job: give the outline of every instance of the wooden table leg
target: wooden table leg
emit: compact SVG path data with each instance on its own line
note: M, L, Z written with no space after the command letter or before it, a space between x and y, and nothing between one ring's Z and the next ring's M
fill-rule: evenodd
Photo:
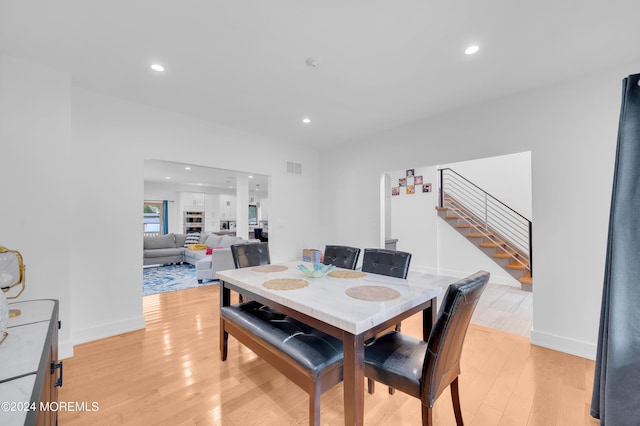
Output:
M231 297L230 293L230 289L226 287L224 281L220 281L219 285L220 289L220 301L221 307L224 306L229 306Z
M220 316L220 344L221 360L225 362L227 358L228 344L228 334L224 328L224 320ZM223 281L220 281L219 285L220 289L220 301L221 307L230 305L230 289L226 288Z
M431 299L431 305L423 310L423 341L427 342L432 328L437 316L437 302L435 297Z
M355 335L345 332L343 337L344 357L344 403L345 425L355 425L359 426L363 425L364 411L364 340L362 335Z

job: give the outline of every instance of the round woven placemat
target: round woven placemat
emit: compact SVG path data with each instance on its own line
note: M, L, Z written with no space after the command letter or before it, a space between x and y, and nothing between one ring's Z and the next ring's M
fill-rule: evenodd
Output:
M358 278L365 277L367 274L363 272L359 271L347 270L336 270L328 273L329 276L336 278Z
M259 266L253 267L252 270L256 272L279 272L284 271L288 269L286 266L280 265L261 265Z
M400 293L392 288L380 286L359 286L347 289L345 293L351 297L362 300L369 301L382 301L391 300L400 297Z
M307 281L300 279L284 278L279 279L275 279L264 282L263 285L267 288L277 290L292 290L302 288L308 286L309 283Z

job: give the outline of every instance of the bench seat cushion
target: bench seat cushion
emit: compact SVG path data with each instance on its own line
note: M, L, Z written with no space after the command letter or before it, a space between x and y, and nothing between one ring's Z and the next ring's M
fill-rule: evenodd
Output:
M343 346L341 340L306 325L258 303L254 301L234 305L221 308L221 314L225 319L233 322L285 353L304 368L309 370L314 380L327 367L343 360Z

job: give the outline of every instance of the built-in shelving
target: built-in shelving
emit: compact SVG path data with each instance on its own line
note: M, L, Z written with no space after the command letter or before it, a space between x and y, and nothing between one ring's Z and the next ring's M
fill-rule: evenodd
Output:
M184 214L183 224L184 226L184 234L193 233L200 232L200 233L204 231L205 222L204 220L205 216L204 212L200 211L185 211Z

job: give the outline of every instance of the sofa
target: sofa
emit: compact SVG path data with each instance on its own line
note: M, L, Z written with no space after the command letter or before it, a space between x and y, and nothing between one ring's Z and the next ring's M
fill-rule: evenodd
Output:
M143 248L143 265L153 265L173 263L188 263L196 266L196 277L199 283L205 280L215 280L216 271L231 269L235 267L231 253L230 246L234 244L241 244L250 243L259 240L247 240L230 235L220 235L209 232L204 232L199 235L193 234L170 234L154 237L144 237ZM201 244L204 249L196 250L188 249L190 244ZM204 246L211 249L211 254L207 255Z

